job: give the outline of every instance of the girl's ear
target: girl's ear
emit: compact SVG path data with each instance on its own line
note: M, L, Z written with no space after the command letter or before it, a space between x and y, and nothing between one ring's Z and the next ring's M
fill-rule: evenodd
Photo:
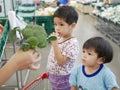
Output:
M98 59L98 64L103 64L105 62L105 58L101 57L99 58Z
M71 26L73 28L75 28L76 24L77 23L72 23Z

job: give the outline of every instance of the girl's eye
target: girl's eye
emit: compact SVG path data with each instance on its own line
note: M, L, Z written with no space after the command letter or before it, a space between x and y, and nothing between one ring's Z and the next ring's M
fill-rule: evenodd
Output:
M57 24L54 24L55 27Z
M64 24L59 24L59 26L64 26ZM57 24L54 24L54 26L57 26Z
M60 26L64 26L64 24L60 24Z

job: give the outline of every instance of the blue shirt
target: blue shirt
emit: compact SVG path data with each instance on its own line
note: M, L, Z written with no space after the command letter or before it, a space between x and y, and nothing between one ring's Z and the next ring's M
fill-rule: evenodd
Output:
M104 65L101 65L99 69L95 73L91 74L89 74L89 75L85 73L84 66L82 65L80 65L78 66L72 70L71 75L69 81L72 87L73 86L77 86L76 87L80 89L78 90L110 90L114 87L119 88L118 84L117 84L115 75L113 73L109 68Z
M60 4L64 4L64 5L68 3L68 0L59 0Z

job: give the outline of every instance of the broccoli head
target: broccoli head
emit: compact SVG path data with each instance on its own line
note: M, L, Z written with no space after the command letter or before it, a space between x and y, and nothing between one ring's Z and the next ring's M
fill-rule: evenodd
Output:
M15 41L16 37L15 35L17 30L20 34L21 35L22 34L20 43L20 47L25 51L29 50L30 49L36 49L36 47L41 48L45 48L47 45L49 41L55 40L58 38L54 36L52 36L48 38L48 36L45 30L42 26L38 25L34 24L36 25L31 24L27 24L25 28L22 30L18 27L17 27L10 31L9 35L10 41ZM10 38L13 37L15 38Z
M47 38L47 34L43 27L39 25L27 24L29 25L25 25L27 26L22 30L23 39L24 39L21 44L24 44L25 42L25 45L21 45L21 46L25 46L27 42L30 46L29 45L29 49L35 49L36 47L41 48L43 48L47 46L48 42ZM27 47L23 47L21 48L25 48ZM22 49L25 50L27 49Z

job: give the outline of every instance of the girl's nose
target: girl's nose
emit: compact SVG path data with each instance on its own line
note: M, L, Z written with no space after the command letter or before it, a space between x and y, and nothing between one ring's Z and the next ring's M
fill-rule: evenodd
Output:
M58 30L60 29L58 25L56 25L55 28L56 31L60 31Z

